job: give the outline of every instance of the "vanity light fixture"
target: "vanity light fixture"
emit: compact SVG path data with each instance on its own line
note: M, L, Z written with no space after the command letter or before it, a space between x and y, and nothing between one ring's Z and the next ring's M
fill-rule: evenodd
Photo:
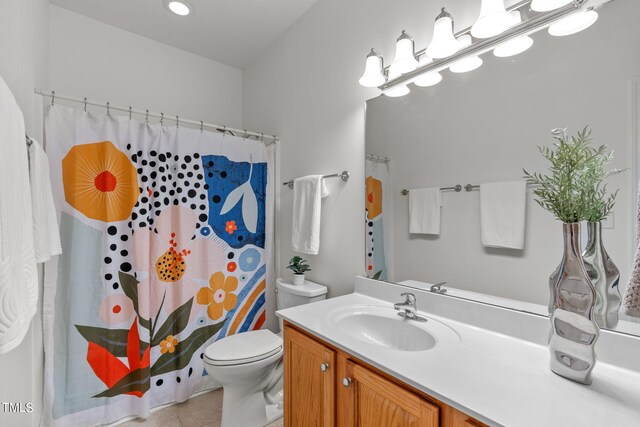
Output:
M452 55L460 49L460 46L454 35L454 23L452 15L443 7L440 14L436 18L434 26L433 37L429 45L426 49L426 53L429 57L437 59L440 58L444 58Z
M595 23L598 18L598 14L593 8L576 12L551 25L548 30L549 34L553 36L565 36L577 33L586 29Z
M406 95L410 93L410 90L406 84L404 85L397 85L383 91L383 95L390 97L401 97ZM389 79L395 79L401 75L392 65L389 69Z
M479 18L471 28L471 36L478 38L487 38L495 36L502 33L514 24L512 15L506 11L503 0L482 0L481 6L481 10Z
M183 0L177 1L179 0L164 0L164 4L167 9L174 14L180 16L186 16L190 14L193 9L189 3Z
M418 66L418 62L415 57L414 39L404 30L403 30L396 43L396 54L394 62L392 63L392 67L398 72L402 74L415 70Z
M483 63L482 59L478 56L467 56L453 63L449 68L451 72L456 73L463 73L467 72L472 71L480 67ZM459 37L458 40L463 49L472 45L472 39L470 35L466 34Z
M366 60L365 70L359 81L360 85L367 87L377 87L385 83L386 79L384 73L383 58L372 48L370 53L367 55Z
M497 57L510 57L521 53L529 49L535 41L530 37L526 35L511 39L497 46L493 51L494 55ZM511 14L514 21L514 25L521 24L522 19L520 11L513 11Z
M559 8L568 4L574 0L532 0L531 5L531 10L538 12L545 12L553 10Z
M433 71L422 74L418 76L411 81L417 86L422 87L429 87L438 84L443 78L439 72ZM420 57L419 63L419 67L425 66L433 62L433 59L429 57L425 54Z
M447 68L456 73L467 72L475 69L482 65L483 61L480 56L492 50L496 57L509 57L525 51L533 45L532 34L545 29L553 36L561 36L573 34L589 27L599 18L596 9L614 0L522 0L507 8L504 7L504 0L481 0L481 15L475 25L454 34L454 23L452 15L442 8L440 14L436 17L432 39L426 48L415 52L413 40L404 30L397 42L396 59L391 66L384 68L382 58L376 53L368 55L364 74L360 80L361 85L370 87L375 83L382 82L378 87L386 96L402 96L409 93L408 83L413 83L418 86L431 86L440 82L442 78L440 72ZM534 5L538 8L554 7L547 11L541 12L534 10ZM475 37L488 37L480 39L473 38L475 32ZM484 24L492 21L493 25Z

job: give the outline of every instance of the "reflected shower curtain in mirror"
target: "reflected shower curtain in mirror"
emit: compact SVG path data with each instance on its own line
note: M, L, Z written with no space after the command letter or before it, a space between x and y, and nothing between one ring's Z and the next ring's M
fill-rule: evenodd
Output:
M181 127L141 124L127 117L101 116L57 105L50 108L45 122L48 151L64 254L46 264L44 305L45 367L44 425L84 427L111 423L126 417L148 416L153 407L188 399L193 393L215 386L207 377L202 360L205 347L221 337L260 328L265 322L265 289L271 274L272 195L274 146L266 147L261 142Z
M374 161L367 159L365 164L366 204L365 220L366 226L366 277L382 280L389 280L392 276L390 269L389 251L385 243L391 241L390 235L391 231L390 227L392 211L388 163Z

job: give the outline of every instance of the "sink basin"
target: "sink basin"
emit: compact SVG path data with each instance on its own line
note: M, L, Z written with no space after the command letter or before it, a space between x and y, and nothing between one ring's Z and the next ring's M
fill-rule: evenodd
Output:
M410 352L428 351L444 343L459 342L459 337L452 329L437 320L431 319L424 323L408 320L398 316L396 311L392 308L379 306L347 306L336 309L329 313L328 318L343 332L350 336L370 345L399 351Z

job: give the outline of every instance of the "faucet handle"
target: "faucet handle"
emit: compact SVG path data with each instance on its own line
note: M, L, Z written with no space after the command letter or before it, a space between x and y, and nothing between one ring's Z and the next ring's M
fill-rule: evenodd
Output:
M406 298L406 302L411 304L415 304L416 300L416 298L414 294L412 293L403 293L400 295Z

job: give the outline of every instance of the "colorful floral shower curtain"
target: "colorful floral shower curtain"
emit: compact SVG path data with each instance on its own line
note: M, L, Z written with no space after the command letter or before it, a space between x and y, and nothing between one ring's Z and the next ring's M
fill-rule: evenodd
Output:
M382 280L392 280L390 253L387 246L390 241L392 212L390 200L390 181L388 163L372 161L367 159L365 162L366 188L365 192L366 202L365 222L366 226L366 277Z
M57 105L51 108L46 119L46 137L64 254L46 265L44 307L45 348L46 352L44 425L85 427L110 423L128 416L147 416L153 407L189 398L193 393L215 386L204 371L203 352L211 342L226 336L260 328L265 321L265 291L271 270L272 194L274 148L257 141L186 128L139 123L126 117L101 116Z

